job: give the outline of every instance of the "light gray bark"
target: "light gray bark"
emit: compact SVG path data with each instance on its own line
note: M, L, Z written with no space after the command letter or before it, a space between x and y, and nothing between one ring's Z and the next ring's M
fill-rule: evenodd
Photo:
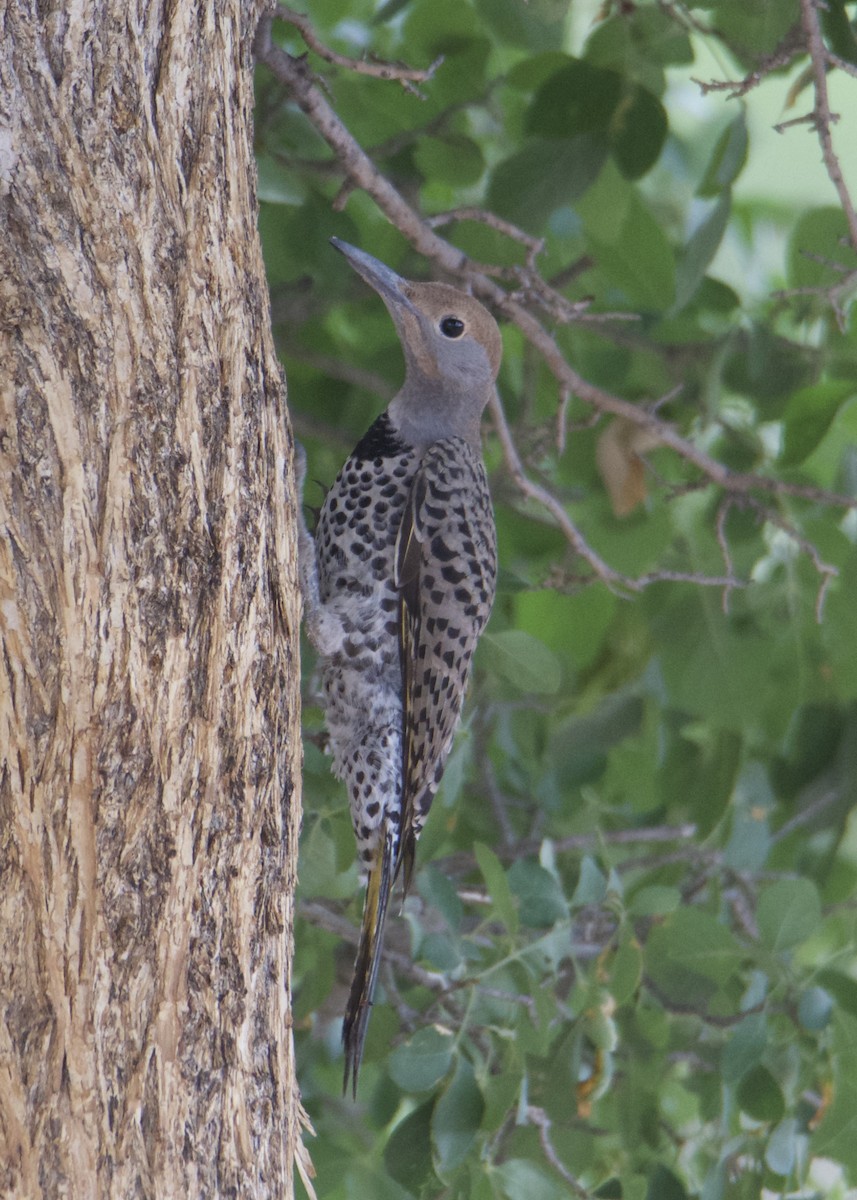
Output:
M255 224L251 51L259 4L187 0L168 6L141 0L0 2L0 1196L25 1197L289 1197L299 1118L290 1028L289 973L299 797L298 599L291 443Z

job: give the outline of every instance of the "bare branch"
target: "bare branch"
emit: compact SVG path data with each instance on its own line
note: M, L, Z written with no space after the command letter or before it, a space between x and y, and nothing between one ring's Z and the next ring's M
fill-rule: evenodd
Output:
M801 21L812 66L815 100L813 117L828 174L836 190L847 221L852 248L857 252L857 212L842 173L832 140L831 126L838 118L831 112L827 83L828 54L823 41L818 12L818 0L800 0Z
M438 57L427 69L408 68L402 64L363 59L356 59L339 54L322 43L315 32L308 16L299 13L281 2L276 9L276 16L297 29L308 48L328 63L365 75L386 80L395 80L413 94L419 95L418 90L412 85L429 81L443 62L443 56Z
M482 223L526 247L528 251L528 263L533 264L535 257L544 249L544 239L533 237L510 222L487 210L470 206L460 208L428 217L425 221L429 228L436 229L449 224L467 221Z
M786 34L778 46L768 55L759 60L757 67L742 79L737 81L711 81L705 82L697 79L693 80L700 88L703 94L718 91L728 91L730 99L743 97L756 87L774 71L788 66L805 51L801 28L796 22Z

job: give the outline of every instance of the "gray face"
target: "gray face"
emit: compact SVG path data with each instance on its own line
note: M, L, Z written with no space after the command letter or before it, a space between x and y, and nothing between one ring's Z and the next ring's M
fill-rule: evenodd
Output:
M390 406L390 416L396 426L412 444L426 446L442 438L459 436L478 446L480 416L493 393L502 350L501 336L492 315L474 298L446 284L408 282L371 255L332 238L360 276L381 296L395 324L406 360L406 378L402 390Z

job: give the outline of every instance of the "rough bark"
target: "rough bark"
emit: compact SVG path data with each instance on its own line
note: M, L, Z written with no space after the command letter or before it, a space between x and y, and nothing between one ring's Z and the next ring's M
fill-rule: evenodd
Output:
M0 1195L18 1197L289 1197L298 1118L289 1015L289 970L299 790L298 620L290 438L257 237L251 138L251 47L260 5L233 0L0 2Z

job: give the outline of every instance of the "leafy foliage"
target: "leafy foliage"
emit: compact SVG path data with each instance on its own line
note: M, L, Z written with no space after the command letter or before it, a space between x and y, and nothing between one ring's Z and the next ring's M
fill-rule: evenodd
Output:
M388 933L388 958L368 1037L358 1106L340 1100L339 1024L360 900L347 805L320 752L321 716L307 693L306 803L295 963L296 1032L303 1097L319 1138L311 1145L320 1196L515 1198L554 1200L574 1194L635 1200L840 1195L857 1184L857 963L855 959L857 736L857 527L853 509L823 494L857 495L857 329L841 286L857 262L845 215L821 172L814 201L796 206L771 177L763 194L742 183L768 135L753 109L761 93L807 105L806 57L795 0L708 0L685 9L649 4L570 10L563 0L393 0L376 10L368 0L316 0L314 32L337 53L442 67L416 93L313 60L336 112L381 170L423 215L480 205L543 242L538 268L583 319L551 321L556 346L586 381L642 405L661 397L658 417L729 468L768 481L762 490L729 491L663 444L589 418L590 409L573 396L564 415L555 378L511 323L499 389L526 470L557 498L607 565L626 576L658 579L632 594L594 579L544 508L518 490L489 427L485 441L500 538L501 593L479 656L469 711L420 846L416 891ZM258 119L261 227L295 428L311 454L309 477L328 482L401 378L400 355L386 313L326 244L331 233L362 246L413 278L426 266L362 192L341 192L344 173L282 84L260 68ZM469 257L509 271L527 251L496 220L450 222L449 237ZM751 72L764 54L775 64L762 89L736 101L700 91L693 78ZM854 63L853 5L827 4L823 29L841 58ZM819 144L800 130L782 134L782 173L813 171ZM274 33L294 55L304 47L284 23Z

